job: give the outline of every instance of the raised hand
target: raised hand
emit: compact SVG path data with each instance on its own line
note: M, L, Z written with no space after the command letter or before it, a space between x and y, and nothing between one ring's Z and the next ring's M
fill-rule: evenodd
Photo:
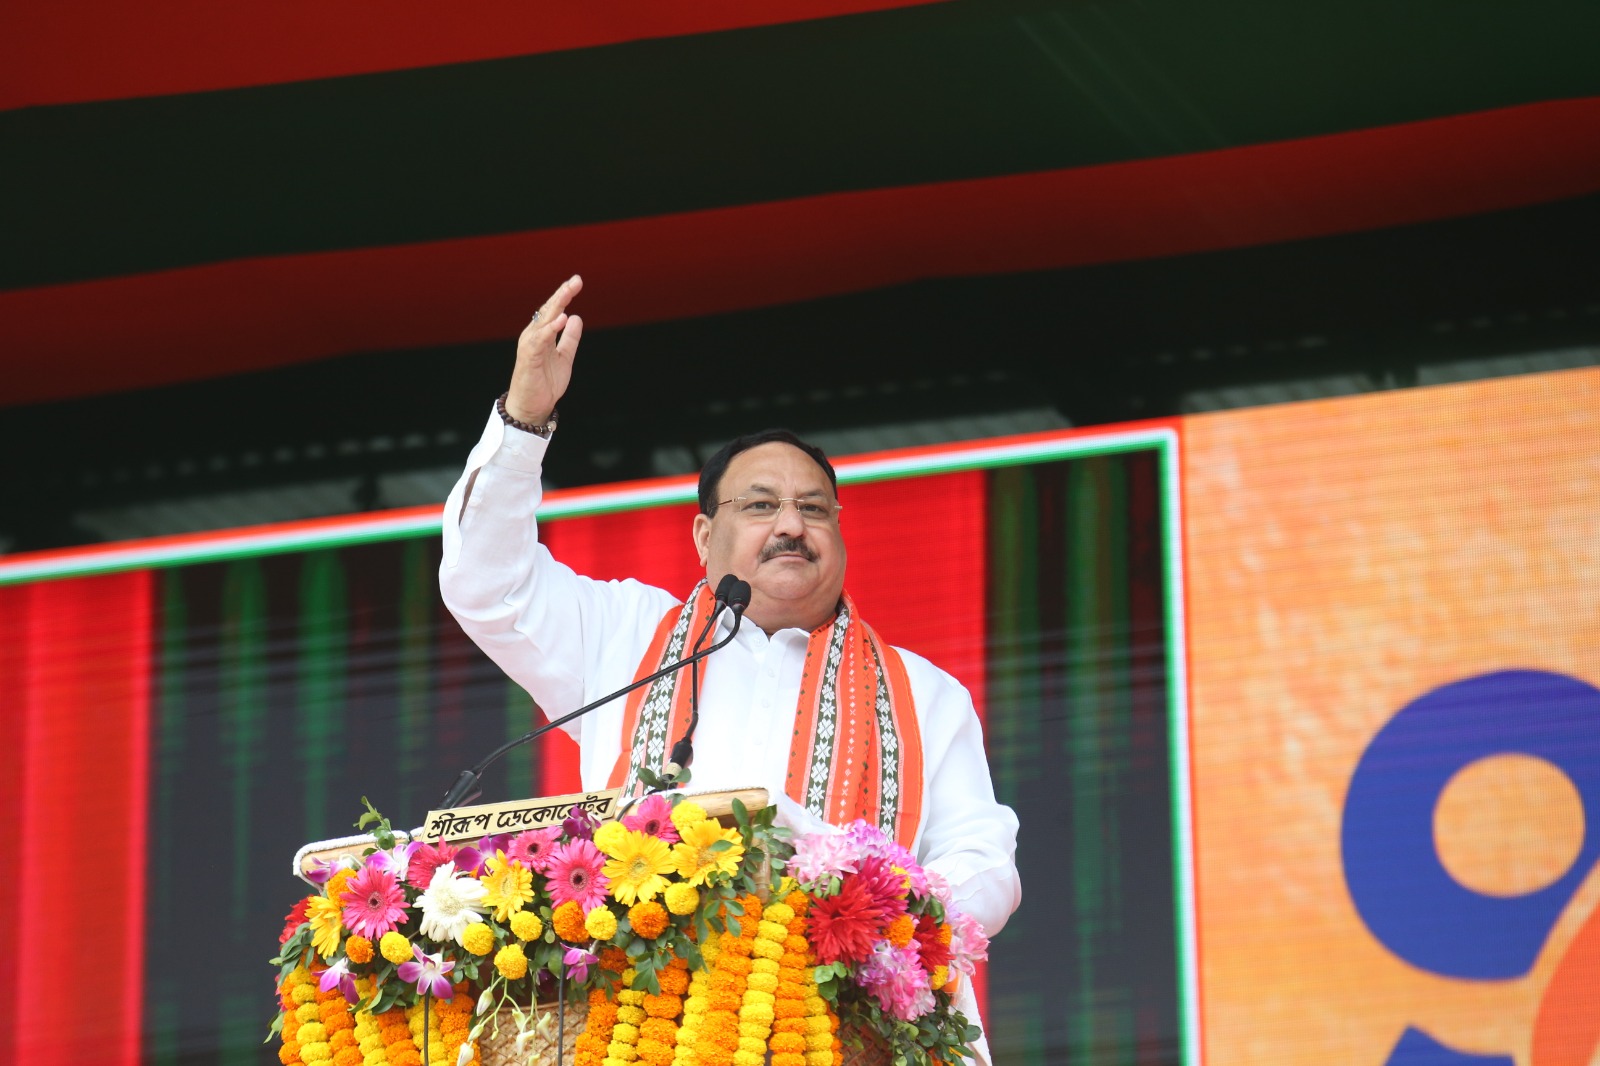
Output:
M575 274L560 286L539 309L519 337L515 364L506 401L507 412L515 419L535 425L545 424L569 385L574 360L583 330L582 318L567 313L566 308L582 289L582 279Z

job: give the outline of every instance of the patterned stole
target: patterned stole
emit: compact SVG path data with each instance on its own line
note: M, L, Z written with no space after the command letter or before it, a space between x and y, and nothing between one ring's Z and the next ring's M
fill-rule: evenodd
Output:
M909 680L900 655L859 618L847 593L835 619L811 631L807 649L785 788L790 798L827 822L841 826L860 817L910 848L920 823L923 785L922 747ZM624 743L607 785L633 791L640 767L661 767L672 743L686 731L690 717L689 684L679 682L689 671L679 670L628 696L621 733ZM635 681L685 656L690 640L703 628L715 603L711 589L701 580L686 603L665 613L635 674Z

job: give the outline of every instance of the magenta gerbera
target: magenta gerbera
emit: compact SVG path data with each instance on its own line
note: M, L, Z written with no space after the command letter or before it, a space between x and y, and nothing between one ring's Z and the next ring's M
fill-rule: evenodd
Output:
M551 855L547 876L547 887L553 904L557 906L569 901L576 901L586 912L604 903L609 882L603 873L606 858L590 840L578 839L557 846Z
M658 838L668 843L677 843L680 837L671 819L671 804L661 794L653 794L639 804L635 812L622 819L622 824L629 829L641 832Z
M403 893L392 871L368 864L348 881L346 889L341 895L343 923L355 934L377 941L386 933L394 930L405 920L407 907Z
M527 868L541 874L546 874L553 851L560 839L561 831L559 826L526 831L513 836L505 850L508 859L520 862Z

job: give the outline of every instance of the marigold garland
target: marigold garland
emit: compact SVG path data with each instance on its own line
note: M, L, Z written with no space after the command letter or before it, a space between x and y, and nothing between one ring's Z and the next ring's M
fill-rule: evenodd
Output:
M673 1066L697 1066L698 1060L695 1049L697 1038L709 1008L711 973L720 954L720 937L714 935L701 948L704 967L689 976L683 1014L677 1035Z
M600 1066L606 1053L617 1018L617 1006L601 987L590 990L588 1000L589 1008L584 1032L578 1038L575 1045L574 1066Z

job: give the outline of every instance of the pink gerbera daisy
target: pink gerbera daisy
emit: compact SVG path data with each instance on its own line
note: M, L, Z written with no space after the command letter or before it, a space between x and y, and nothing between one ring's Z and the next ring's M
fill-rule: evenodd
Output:
M629 829L641 832L658 838L668 843L677 843L680 837L671 819L671 804L661 794L654 794L645 799L638 807L635 812L622 819L622 824Z
M548 828L522 832L512 838L505 850L507 859L521 862L526 868L545 875L554 850L560 839L561 831L559 825Z
M604 903L609 883L603 872L605 857L590 840L580 838L557 846L550 857L547 874L547 887L553 904L557 906L569 901L577 901L585 912Z
M407 907L403 893L392 871L370 865L362 868L347 884L347 888L341 895L343 923L354 933L375 941L394 929L405 920Z

